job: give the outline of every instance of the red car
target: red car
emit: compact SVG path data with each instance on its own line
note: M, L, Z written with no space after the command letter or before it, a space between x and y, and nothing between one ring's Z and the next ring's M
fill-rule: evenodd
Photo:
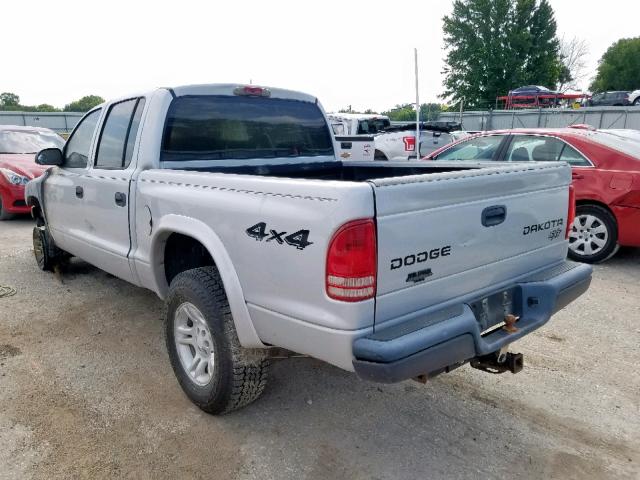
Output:
M572 174L576 197L576 217L569 234L569 255L572 259L589 263L604 261L615 254L620 245L640 247L640 141L632 132L597 130L583 125L566 128L552 129L521 129L483 132L446 145L427 156L423 160L451 161L460 160L481 162L488 161L567 161L572 167Z
M51 130L45 128L14 126L0 125L0 220L6 220L12 218L14 214L29 213L29 207L25 204L24 193L25 186L28 181L41 175L48 168L35 164L35 154L42 149L54 147L61 149L65 141L57 134Z

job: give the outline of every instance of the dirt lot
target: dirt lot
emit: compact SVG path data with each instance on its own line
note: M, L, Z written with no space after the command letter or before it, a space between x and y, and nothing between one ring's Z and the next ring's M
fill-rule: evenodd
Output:
M251 407L224 417L211 417L195 408L182 393L169 366L162 334L162 302L152 293L130 285L76 260L61 280L37 269L31 251L31 222L26 219L0 223L0 285L11 285L18 291L14 296L0 299L0 479L141 478L299 479L500 478L640 478L640 250L623 250L612 261L597 267L590 292L556 316L546 327L516 344L525 355L526 368L521 374L488 375L466 367L422 385L410 382L387 386L364 382L345 372L308 358L276 362L266 394Z

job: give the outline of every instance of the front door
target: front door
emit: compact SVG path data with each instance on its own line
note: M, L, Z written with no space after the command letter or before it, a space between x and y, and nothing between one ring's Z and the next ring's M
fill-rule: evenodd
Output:
M86 261L118 277L135 283L134 275L129 265L128 256L131 247L129 221L130 201L130 183L135 164L132 160L142 112L145 102L143 98L134 98L110 105L103 122L93 158L94 162L84 180L84 206L83 217L85 240L89 247L83 256Z
M78 124L67 141L63 150L63 164L59 167L52 168L44 186L44 208L49 230L57 245L64 250L74 255L82 257L81 253L84 249L81 214L84 208L84 183L92 150L93 141L102 109L96 109L87 114Z

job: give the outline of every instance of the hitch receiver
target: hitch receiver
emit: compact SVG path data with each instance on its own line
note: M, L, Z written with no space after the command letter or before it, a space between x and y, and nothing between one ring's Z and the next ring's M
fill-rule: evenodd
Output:
M499 352L494 352L494 353L472 359L470 362L471 367L493 374L500 374L509 371L514 374L520 372L524 367L523 353Z

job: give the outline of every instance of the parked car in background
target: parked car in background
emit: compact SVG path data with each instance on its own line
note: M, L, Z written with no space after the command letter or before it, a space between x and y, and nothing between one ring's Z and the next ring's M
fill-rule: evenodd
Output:
M456 140L468 136L469 132L462 131L460 122L442 121L421 122L420 133L419 156L416 151L415 138L415 123L407 123L403 125L393 125L375 136L375 160L388 160L399 161L414 160Z
M373 135L383 130L391 125L388 117L383 115L373 114L337 113L328 113L327 120L331 128L336 144L336 151L341 160L369 161L374 160L374 154L375 148Z
M554 95L560 93L549 89L543 86L529 85L530 86L525 86L514 89L509 92L512 95Z
M630 99L630 92L626 91L610 91L608 92L603 92L594 94L588 101L587 104L589 106L628 106L634 104Z
M583 126L579 128L507 130L483 132L441 148L424 159L443 161L461 160L477 162L490 160L512 162L543 161L565 161L571 165L573 182L576 192L577 212L569 237L569 256L573 259L589 263L604 261L614 254L620 245L640 247L640 142L633 133L597 130Z
M375 134L387 128L391 125L389 117L384 115L372 114L338 113L328 113L327 118L333 132L337 136L368 135Z
M629 94L629 102L635 106L640 106L640 89L636 90L635 90Z
M29 208L25 202L24 194L25 186L28 181L41 175L48 168L35 163L35 153L45 148L62 148L64 141L60 136L51 130L44 128L4 125L0 125L0 220L6 220L11 218L16 214L29 213Z
M509 91L508 95L512 101L517 100L517 103L521 105L531 103L532 105L547 106L554 106L559 104L559 100L556 98L549 98L545 96L556 96L561 94L555 90L551 90L543 86L532 85L528 85Z

